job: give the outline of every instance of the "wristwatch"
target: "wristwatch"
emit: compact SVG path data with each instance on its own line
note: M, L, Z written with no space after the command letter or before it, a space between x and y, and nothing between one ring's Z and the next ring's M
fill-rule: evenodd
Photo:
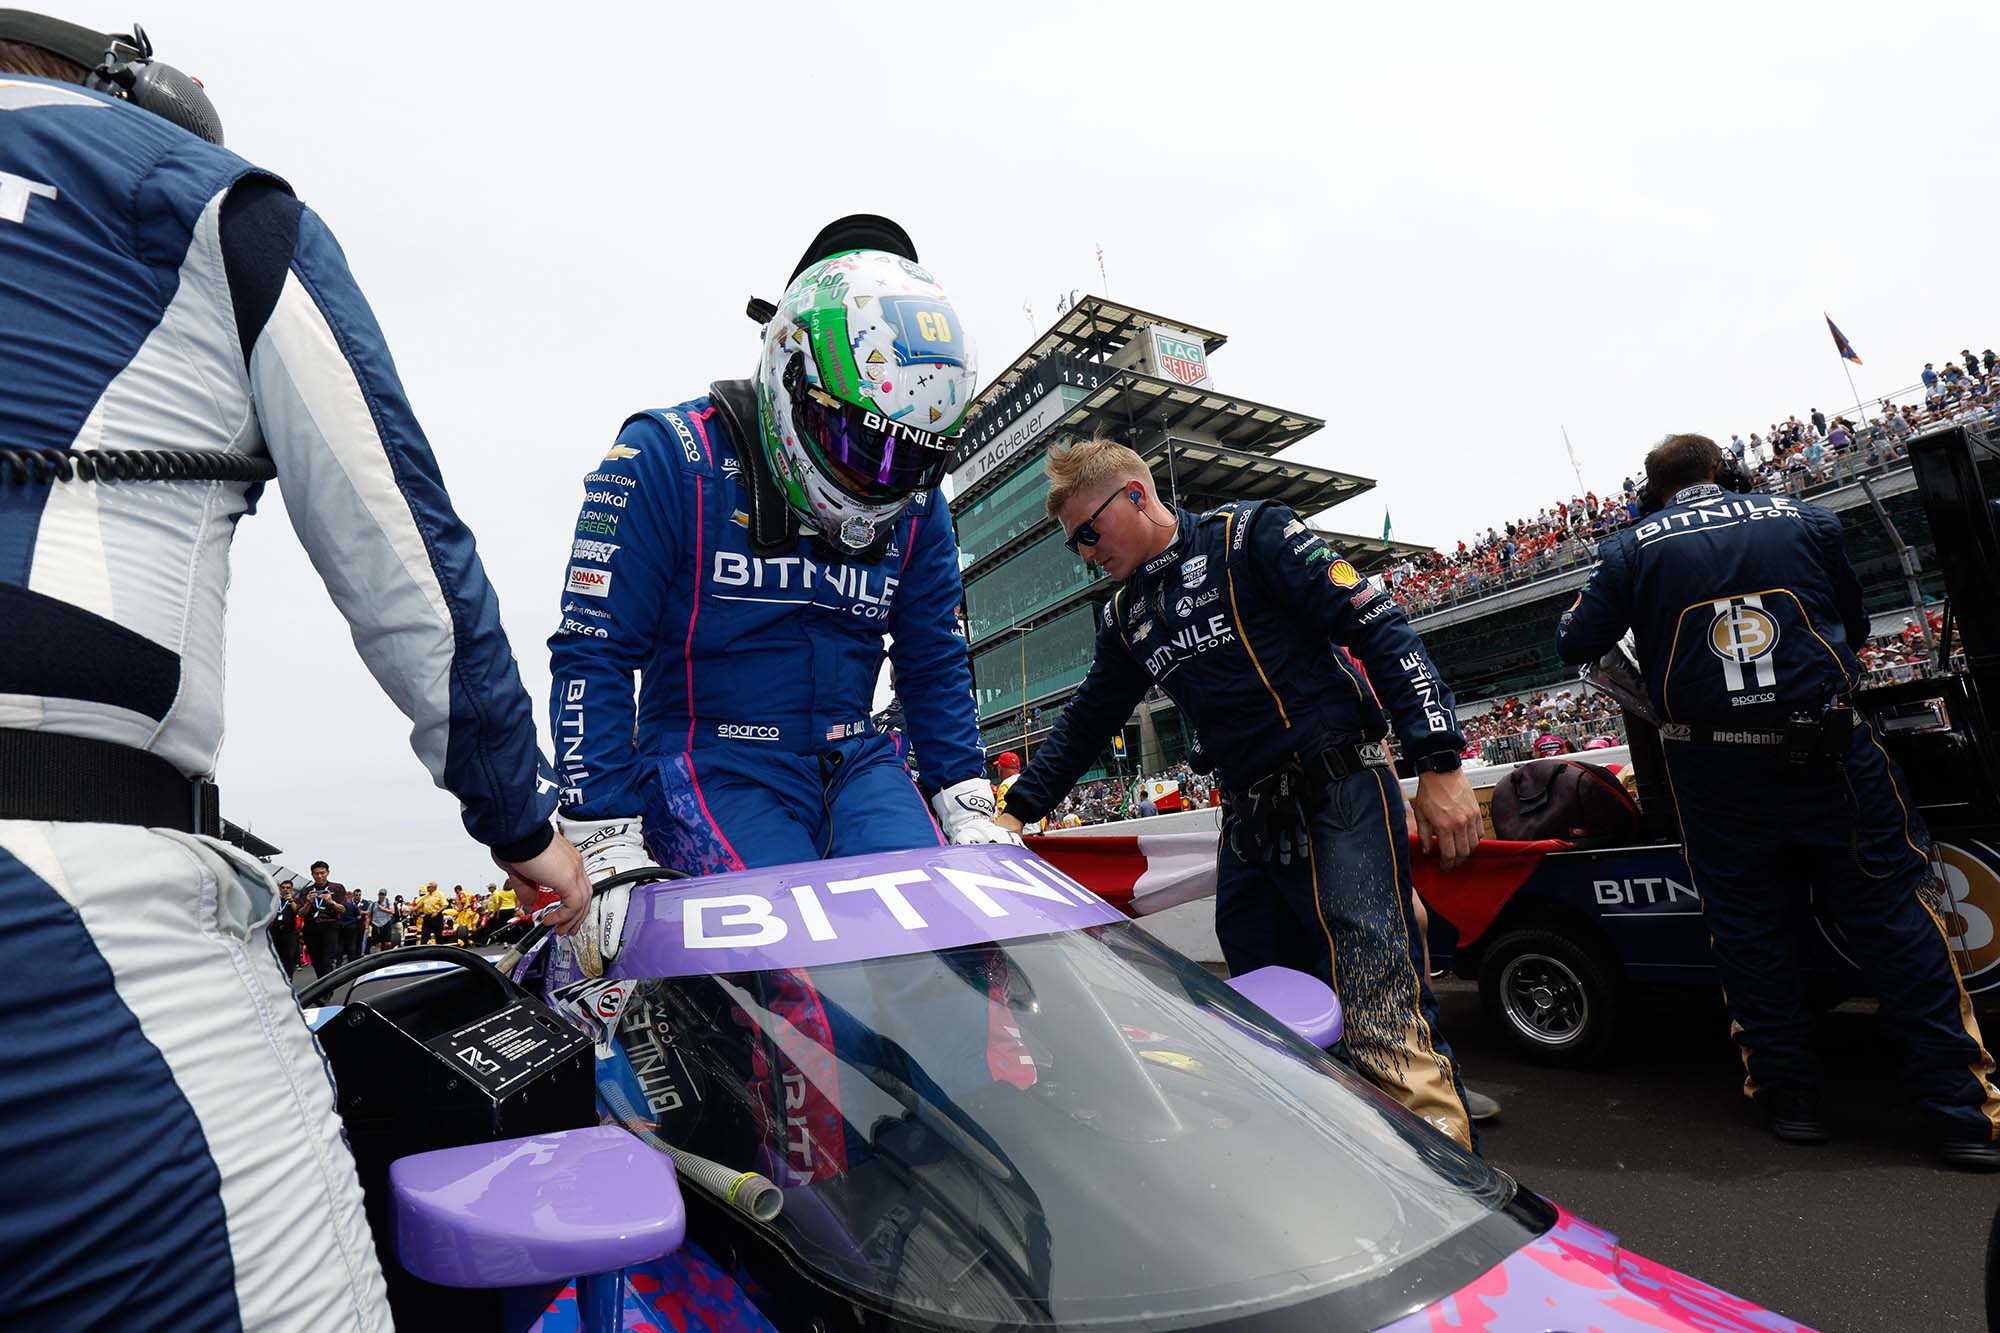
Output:
M1439 750L1421 756L1412 761L1412 765L1419 774L1452 772L1461 769L1463 761L1460 755L1450 750Z

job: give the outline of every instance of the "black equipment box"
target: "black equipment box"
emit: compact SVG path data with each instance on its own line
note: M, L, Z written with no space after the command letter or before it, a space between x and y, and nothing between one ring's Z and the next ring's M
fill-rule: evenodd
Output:
M520 1312L503 1310L502 1293L441 1288L405 1273L395 1259L388 1170L394 1159L432 1150L597 1124L591 1040L528 994L491 971L463 968L376 990L372 997L351 1001L317 1032L336 1080L337 1106L353 1153L397 1325L406 1329L508 1326ZM364 977L355 990L371 989Z

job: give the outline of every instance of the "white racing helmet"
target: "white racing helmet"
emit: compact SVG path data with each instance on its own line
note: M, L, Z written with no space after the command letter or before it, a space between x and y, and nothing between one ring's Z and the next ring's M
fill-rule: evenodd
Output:
M757 380L761 434L773 475L791 508L816 532L850 550L865 550L918 492L936 488L944 475L974 391L977 369L963 327L943 290L927 270L910 259L876 249L841 252L808 265L790 284L765 327Z

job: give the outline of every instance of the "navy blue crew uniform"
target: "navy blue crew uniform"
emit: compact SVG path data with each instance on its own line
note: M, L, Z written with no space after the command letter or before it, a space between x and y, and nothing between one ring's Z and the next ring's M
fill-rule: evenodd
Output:
M1354 1064L1406 1107L1466 1147L1473 1144L1461 1081L1449 1046L1435 1031L1437 1012L1423 969L1423 942L1413 922L1413 890L1402 792L1381 741L1388 730L1376 694L1386 703L1407 757L1454 769L1461 744L1452 698L1394 601L1371 586L1281 503L1227 504L1202 515L1181 513L1174 543L1132 575L1106 605L1089 674L1052 734L1005 796L1006 810L1026 822L1041 817L1069 790L1150 687L1158 684L1190 720L1226 792L1224 846L1218 851L1217 932L1232 973L1282 963L1334 983L1345 1009L1345 1042ZM1278 782L1298 783L1305 836L1291 856L1285 829L1247 827ZM1366 680L1337 645L1351 645L1368 671ZM1263 834L1279 839L1280 855L1259 854Z
M1786 899L1810 882L1821 908L1838 922L1906 1045L1908 1081L1920 1104L1945 1119L1949 1138L1987 1142L2000 1124L2000 1093L1940 918L1929 901L1929 835L1898 771L1867 723L1842 706L1861 669L1853 649L1869 632L1859 584L1845 556L1839 517L1823 507L1700 484L1680 490L1664 509L1600 546L1600 563L1555 632L1559 654L1573 665L1596 660L1631 628L1662 732L1691 875L1699 893L1747 1072L1745 1089L1810 1093L1817 1084L1801 973L1784 920Z

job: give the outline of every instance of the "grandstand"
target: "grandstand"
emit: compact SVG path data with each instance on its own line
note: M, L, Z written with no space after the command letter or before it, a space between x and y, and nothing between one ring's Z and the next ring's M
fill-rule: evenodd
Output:
M1063 547L1060 528L1046 514L1042 458L1047 449L1100 432L1131 445L1151 465L1159 491L1181 507L1199 511L1230 500L1276 498L1305 515L1319 514L1374 487L1373 480L1279 456L1325 424L1317 418L1224 393L1214 384L1208 359L1227 342L1226 335L1087 295L1066 311L983 390L972 405L949 487L965 578L965 617L982 738L990 755L1012 749L1025 755L1049 733L1092 660L1097 612L1110 585ZM1193 738L1171 702L1156 692L1141 704L1126 729L1124 758L1107 753L1098 772L1137 763L1143 771L1160 772L1185 754ZM1420 546L1321 530L1364 573L1424 553Z
M1542 687L1569 675L1555 656L1550 627L1587 579L1596 545L1581 533L1509 569L1504 577L1481 577L1455 585L1448 596L1412 599L1407 610L1462 704ZM1847 553L1861 583L1874 634L1896 633L1909 616L1945 595L1934 542L1899 432L1883 432L1871 424L1848 450L1827 457L1814 468L1787 467L1776 458L1756 475L1759 488L1808 500L1834 510L1843 520ZM1935 419L1962 423L1981 437L2000 435L2000 415L1983 406ZM1793 451L1785 461L1804 456L1805 445Z
M1501 585L1411 618L1443 676L1462 703L1536 689L1574 674L1555 655L1552 627L1586 580L1595 556L1587 550L1573 563ZM1843 519L1848 553L1864 588L1865 606L1881 625L1899 625L1912 606L1900 558L1858 477L1807 489L1806 498L1835 510ZM1945 595L1929 528L1907 460L1880 469L1869 481L1884 511L1916 558L1920 590L1926 601Z
M1278 498L1304 515L1318 515L1372 488L1374 481L1280 456L1325 424L1317 418L1226 394L1214 387L1209 360L1227 336L1087 295L1042 333L975 398L949 485L965 580L964 616L983 742L990 755L1011 749L1026 755L1050 732L1093 657L1096 616L1110 586L1063 547L1060 530L1045 514L1041 458L1048 449L1097 432L1123 440L1150 462L1161 494L1194 511L1234 499ZM1629 478L1622 488L1570 499L1456 552L1314 528L1402 603L1456 697L1481 747L1501 730L1502 705L1527 697L1570 718L1552 727L1577 739L1612 728L1591 706L1562 697L1574 675L1554 654L1553 625L1589 576L1597 541L1638 513ZM1759 487L1809 499L1839 513L1876 633L1893 640L1911 614L1944 594L1931 533L1902 444L1913 428L1951 418L2000 435L2000 408L1987 393L1987 369L1942 403L1934 392L1924 413L1877 399L1863 420L1773 424L1767 462L1761 435L1750 436ZM1120 741L1092 773L1165 771L1188 752L1193 738L1171 701L1155 690L1137 709Z
M1996 367L1968 361L1965 373L1948 364L1946 373L1850 409L1854 418L1795 415L1770 427L1769 440L1754 432L1747 447L1732 436L1737 455L1754 474L1759 489L1810 500L1834 510L1843 520L1847 547L1878 635L1899 632L1905 618L1945 594L1932 536L1903 445L1916 430L1953 421L1982 435L2000 434ZM1506 535L1528 534L1497 561L1491 537L1447 555L1435 552L1391 571L1389 582L1466 712L1476 712L1481 701L1543 689L1572 675L1554 655L1552 625L1589 576L1597 540L1638 513L1629 476L1621 490L1572 498L1531 519L1506 525ZM1892 400L1914 394L1923 400L1898 407Z

